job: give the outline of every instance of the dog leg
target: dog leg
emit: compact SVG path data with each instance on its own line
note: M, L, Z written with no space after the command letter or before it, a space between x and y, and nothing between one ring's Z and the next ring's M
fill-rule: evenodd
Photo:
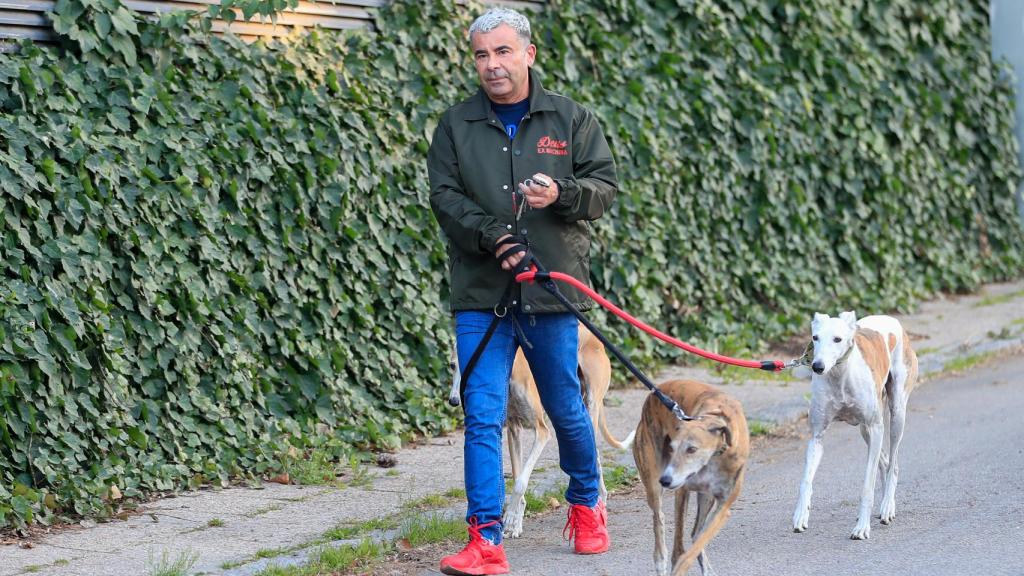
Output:
M684 523L687 512L689 497L689 491L684 486L675 491L675 519L673 539L673 549L671 559L673 564L685 551L685 546L684 537L685 527Z
M800 487L798 501L793 517L793 531L800 533L805 532L808 526L810 502L813 490L812 486L814 477L823 453L822 437L825 430L815 430L808 444L806 452L804 475Z
M665 525L662 507L663 488L659 482L660 470L651 440L650 434L642 424L638 431L638 440L633 446L634 460L636 464L640 479L644 486L648 504L651 510L653 518L654 540L654 560L657 576L668 576L670 566L667 547L665 541Z
M739 495L743 482L743 472L739 473L730 491L724 500L716 496L719 505L715 509L707 520L700 533L694 542L690 550L675 562L672 571L672 576L684 576L694 561L703 551L712 538L720 531L731 512L731 507Z
M513 477L514 483L513 492L503 518L504 531L506 536L513 538L521 537L523 530L522 526L526 508L526 502L525 495L531 475L551 436L550 431L542 421L538 421L533 445L525 463L521 465L521 471L516 474L516 467L512 458L512 450L510 444L510 458L513 462Z
M592 424L592 428L595 434L595 445L597 466L599 475L599 498L607 504L607 490L603 470L602 456L599 448L597 448L597 433L599 429L600 414L602 406L596 404L596 399L594 394L589 394L588 403L588 409Z
M450 390L448 401L451 406L459 406L461 403L461 371L458 358L457 347L455 343L453 343L449 366L452 371L452 384Z
M510 536L517 531L522 532L522 513L525 509L525 497L514 489L509 496L503 515L502 522L505 535ZM507 438L509 458L511 466L513 485L517 487L522 476L522 440L521 436L522 428L510 422L507 427Z
M873 502L875 483L884 433L882 418L880 413L879 418L867 427L870 437L869 451L857 523L850 537L856 540L864 540L870 537L870 515Z
M663 489L656 480L646 489L648 504L653 514L653 520L655 540L654 560L657 576L668 576L670 566L667 547L665 540L665 528L664 515L662 511L662 497Z
M714 497L709 493L700 492L697 496L698 500L698 509L691 536L695 541L703 531L708 516L715 503ZM713 573L706 550L701 551L698 557L698 564L700 565L702 576L711 576Z
M896 512L895 493L898 481L899 470L898 463L898 453L905 427L907 396L900 386L890 406L890 427L889 434L890 452L884 493L880 509L880 514L881 523L888 525L895 519Z
M882 449L879 458L879 465L878 470L880 478L884 479L888 469L889 457L885 445L884 438L883 440ZM861 425L859 428L861 434L867 446L870 447L870 435L866 425Z

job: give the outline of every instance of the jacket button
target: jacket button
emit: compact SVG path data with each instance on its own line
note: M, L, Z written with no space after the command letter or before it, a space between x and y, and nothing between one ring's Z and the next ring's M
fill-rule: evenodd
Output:
M525 311L529 311L532 309L530 304L525 304L523 308L524 308Z
M525 235L527 234L527 230L528 229L524 228L522 229L521 230L522 234Z
M506 227L507 230L511 230L512 228L513 227L509 224L507 224Z
M508 185L503 185L503 189L506 190L508 189Z
M507 152L508 150L508 148L507 147L503 147L502 150L503 151Z
M515 156L520 156L521 154L521 150L515 150L514 153Z

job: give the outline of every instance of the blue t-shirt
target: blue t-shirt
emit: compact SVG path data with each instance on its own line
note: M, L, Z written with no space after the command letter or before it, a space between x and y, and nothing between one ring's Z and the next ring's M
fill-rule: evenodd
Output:
M506 132L509 136L510 140L514 139L517 130L522 118L526 115L529 110L529 98L513 104L500 104L492 101L491 105L496 114L503 124Z

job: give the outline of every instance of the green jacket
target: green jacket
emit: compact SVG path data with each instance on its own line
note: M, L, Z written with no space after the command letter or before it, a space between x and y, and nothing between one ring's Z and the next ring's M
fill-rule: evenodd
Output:
M435 131L428 155L431 207L448 241L452 311L492 309L499 301L512 273L502 270L494 254L496 240L507 233L520 233L528 240L533 253L548 270L566 273L589 285L590 222L602 216L613 202L617 189L615 165L607 143L593 113L568 98L543 89L532 69L530 73L530 108L511 142L483 90L445 111ZM553 176L561 191L553 205L537 210L526 208L517 226L513 212L512 193L519 183L538 172ZM560 303L539 286L522 284L516 292L515 303L525 313L565 312ZM559 283L559 288L579 310L590 308L590 299L572 287Z

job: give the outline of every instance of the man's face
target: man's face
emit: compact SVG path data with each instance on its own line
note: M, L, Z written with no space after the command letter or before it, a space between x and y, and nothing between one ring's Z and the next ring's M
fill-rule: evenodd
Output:
M503 24L489 32L472 34L471 41L475 65L483 89L492 101L503 104L511 104L527 98L529 94L529 85L528 70L535 60L536 48L533 44L527 45L510 26Z

